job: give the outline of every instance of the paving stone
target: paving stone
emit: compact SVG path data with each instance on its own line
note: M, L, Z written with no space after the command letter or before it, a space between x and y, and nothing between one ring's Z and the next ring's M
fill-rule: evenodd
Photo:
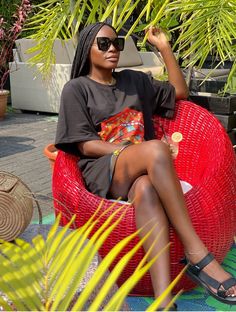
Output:
M48 144L54 142L57 120L57 116L34 114L15 112L9 112L4 120L0 121L0 171L7 171L21 178L35 195L43 217L45 217L53 213L53 201L51 189L52 172L48 161L43 153L44 147ZM22 235L22 238L30 240L36 233L36 231L48 233L48 227L45 225L36 226L30 224ZM81 291L85 286L97 267L99 259L96 257L92 262L85 277L81 283ZM98 291L102 286L105 280L110 273L107 271L103 278L93 292L87 304L88 306L96 296ZM117 291L117 287L115 283L100 309L102 310L107 302ZM34 206L34 211L33 218L34 222L38 222L39 216L36 203ZM125 302L119 311L130 311L129 307Z
M43 154L44 147L48 144L54 142L57 122L57 115L32 113L22 113L19 111L7 113L6 118L0 122L0 170L9 172L21 178L24 182L37 197L44 217L53 213L51 184L52 182L52 174L49 162ZM37 221L38 217L36 206L36 204L33 219Z

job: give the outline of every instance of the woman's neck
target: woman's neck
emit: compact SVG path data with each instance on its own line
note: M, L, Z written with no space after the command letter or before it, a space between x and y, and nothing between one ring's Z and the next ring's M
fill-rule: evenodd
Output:
M108 85L112 85L116 82L114 77L112 75L112 71L110 70L108 71L98 71L100 72L90 71L90 72L87 76L91 79L102 84Z

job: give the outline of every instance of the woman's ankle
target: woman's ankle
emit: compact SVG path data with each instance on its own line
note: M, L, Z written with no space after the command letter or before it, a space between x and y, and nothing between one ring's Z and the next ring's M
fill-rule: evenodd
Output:
M204 246L204 247L197 249L192 248L186 249L185 250L185 254L187 258L190 262L194 264L200 261L209 253L208 249Z

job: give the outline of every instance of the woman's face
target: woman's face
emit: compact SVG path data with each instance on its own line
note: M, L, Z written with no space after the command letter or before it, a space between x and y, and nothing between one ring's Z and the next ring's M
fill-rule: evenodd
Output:
M108 38L112 40L116 38L117 36L113 29L106 25L101 28L96 37L90 51L90 63L92 67L94 67L102 69L113 69L117 67L117 62L118 64L120 52L117 50L113 44L111 44L107 51L104 51L100 50L97 44L97 38L104 37Z

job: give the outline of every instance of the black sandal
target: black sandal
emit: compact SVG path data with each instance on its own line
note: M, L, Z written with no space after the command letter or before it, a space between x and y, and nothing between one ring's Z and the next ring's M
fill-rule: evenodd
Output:
M210 253L204 257L201 261L194 265L189 262L186 258L182 261L180 262L187 264L188 266L186 270L186 272L190 278L201 286L204 287L207 292L212 296L218 300L224 303L232 305L236 305L236 296L227 296L226 293L231 287L236 285L236 278L232 277L221 283L216 280L208 275L208 274L202 271L204 267L206 267L214 258L214 256ZM209 286L210 286L217 290L217 293L213 292Z

